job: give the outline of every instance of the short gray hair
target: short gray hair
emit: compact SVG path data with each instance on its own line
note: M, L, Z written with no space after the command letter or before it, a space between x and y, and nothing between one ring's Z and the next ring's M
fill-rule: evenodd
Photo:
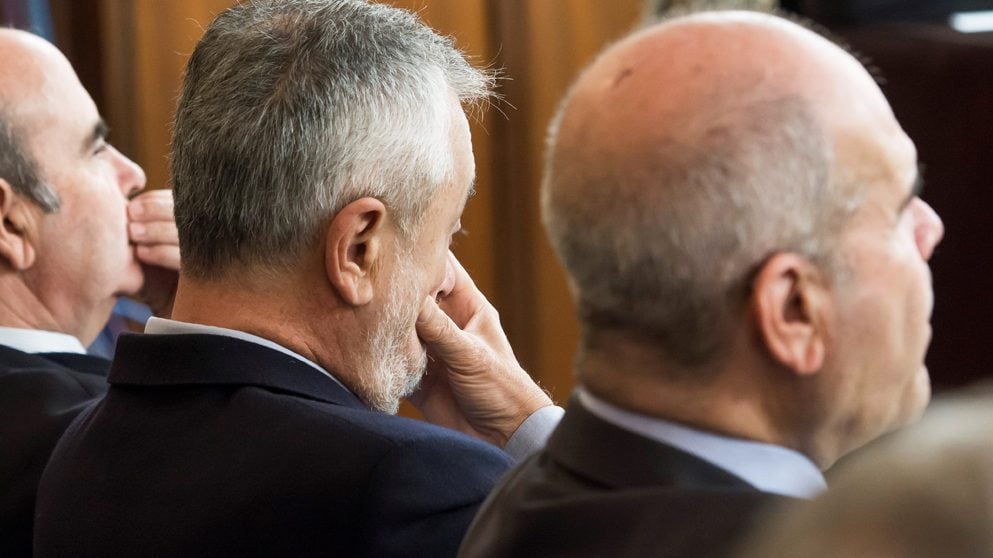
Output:
M361 0L253 0L233 7L214 19L190 57L177 112L171 162L184 274L202 278L217 276L234 263L280 269L313 244L332 215L357 198L372 196L381 199L393 213L402 232L409 234L424 210L432 192L452 177L454 164L450 134L453 95L464 103L486 99L493 77L472 67L450 39L436 34L407 11Z
M60 201L58 196L47 183L42 180L36 160L26 147L23 133L13 122L7 110L0 108L0 177L8 181L17 194L24 196L34 202L46 213L53 213L59 210Z
M755 273L771 254L787 251L804 254L836 271L831 242L856 203L832 185L832 147L807 102L796 96L748 102L698 119L693 131L682 130L679 137L640 146L622 162L612 161L609 153L597 155L597 148L556 138L565 104L552 124L542 197L544 221L556 251L568 271L583 327L584 348L595 348L599 331L616 331L647 339L675 362L690 370L712 361L730 347L732 320L745 302Z

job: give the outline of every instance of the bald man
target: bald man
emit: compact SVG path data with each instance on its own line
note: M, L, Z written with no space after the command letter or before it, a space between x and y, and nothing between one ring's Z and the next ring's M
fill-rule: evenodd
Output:
M54 46L35 36L20 31L0 30L0 142L0 365L0 557L30 555L32 519L38 480L57 440L72 419L89 402L105 392L109 361L84 354L106 322L119 295L144 293L160 312L167 312L179 263L178 240L172 214L172 194L157 190L132 199L146 184L142 170L105 141L106 127L67 60Z
M918 196L917 153L870 75L853 57L824 38L783 19L747 12L714 12L675 19L647 28L611 47L578 79L552 125L542 197L545 225L570 278L583 327L576 371L580 387L546 448L508 475L483 507L462 546L463 556L718 556L725 555L758 509L774 500L810 498L826 486L821 471L847 452L918 417L931 395L924 357L929 342L932 295L928 260L943 234L941 219Z

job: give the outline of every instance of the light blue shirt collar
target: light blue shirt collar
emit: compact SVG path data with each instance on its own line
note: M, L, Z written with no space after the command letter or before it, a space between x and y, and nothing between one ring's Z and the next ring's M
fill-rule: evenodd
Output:
M225 336L261 345L293 357L307 364L332 380L342 387L350 392L340 381L327 371L312 361L285 347L267 339L248 333L232 329L185 322L155 317L151 317L145 324L145 334L201 334Z
M590 412L613 425L679 449L721 468L739 477L761 491L799 498L810 499L826 489L826 482L823 475L816 465L805 456L793 450L775 445L719 435L695 429L662 419L632 412L618 407L599 399L585 390L579 389L577 394L580 404Z
M9 327L0 327L0 344L30 354L53 352L85 354L86 350L77 338L71 335L59 332Z

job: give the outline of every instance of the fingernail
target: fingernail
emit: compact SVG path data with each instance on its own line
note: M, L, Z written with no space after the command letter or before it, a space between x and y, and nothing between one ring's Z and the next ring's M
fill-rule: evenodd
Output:
M144 237L146 230L144 225L139 223L131 223L129 226L131 237Z
M142 203L138 201L131 201L129 204L129 212L132 217L140 216L144 212L144 208Z

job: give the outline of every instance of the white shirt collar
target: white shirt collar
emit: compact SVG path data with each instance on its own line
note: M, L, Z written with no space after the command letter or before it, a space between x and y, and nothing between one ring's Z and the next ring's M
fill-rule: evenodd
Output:
M155 317L151 317L146 323L144 333L149 334L198 334L217 335L230 337L264 346L291 356L309 365L349 391L340 381L327 371L312 361L285 347L267 339L241 331L225 328L185 322Z
M27 353L68 353L85 354L86 350L77 338L71 335L59 332L9 327L0 327L0 344Z
M826 481L817 466L805 456L793 450L775 445L719 435L681 425L665 420L628 411L601 400L581 388L578 392L578 400L587 410L602 419L621 428L677 448L728 471L744 480L761 491L799 498L812 498L826 489Z

